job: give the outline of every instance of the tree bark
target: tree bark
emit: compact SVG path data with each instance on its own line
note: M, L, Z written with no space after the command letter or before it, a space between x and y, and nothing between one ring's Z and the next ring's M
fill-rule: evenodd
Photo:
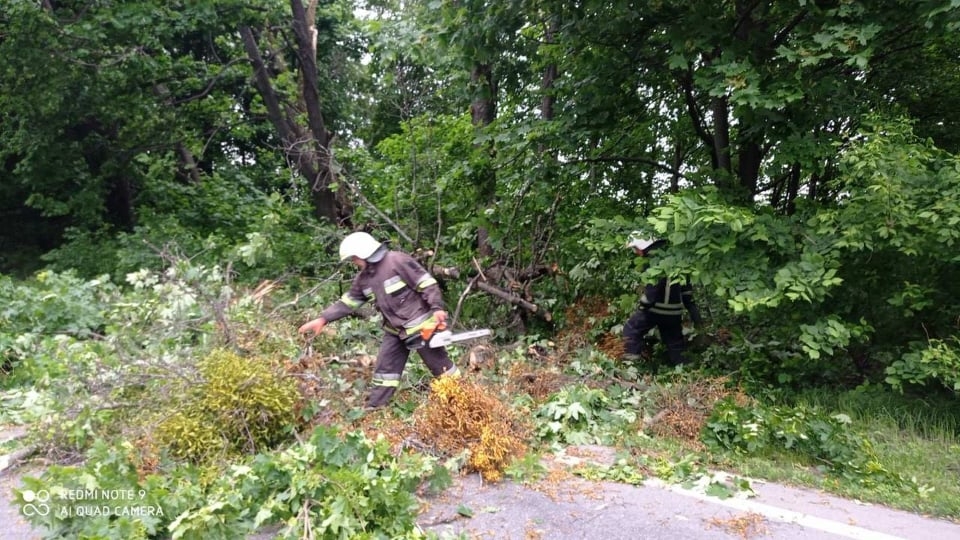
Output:
M558 75L558 69L556 63L551 62L544 70L541 83L541 90L542 94L541 103L541 118L544 120L552 120L554 117L554 108L555 98L553 92L554 83ZM544 42L548 44L555 44L555 35L559 28L557 17L550 16L544 38Z
M550 312L546 311L541 312L538 306L525 300L519 296L479 280L476 284L477 288L484 291L509 303L517 305L530 312L538 314L548 321L552 320L552 316Z
M476 64L471 72L471 80L478 93L471 105L471 116L473 125L481 128L487 126L495 120L497 113L497 95L498 87L493 72L492 66L488 64ZM479 198L478 205L481 212L495 202L496 194L496 173L488 167L478 173L476 180ZM477 253L482 256L490 256L494 253L489 241L489 231L484 227L479 227L477 233ZM492 146L488 145L488 152L493 152Z
M791 169L788 180L785 206L787 215L794 215L796 208L795 202L798 194L801 176L801 168L799 164L794 164Z
M730 153L729 112L728 101L726 97L718 97L713 100L712 105L712 111L714 126L712 146L715 158L716 168L727 173L732 173L732 166Z
M738 174L740 185L751 200L757 193L759 175L762 158L762 150L759 144L753 141L741 141L738 156Z
M313 20L315 2L305 8L301 0L291 0L292 22L301 79L301 106L306 110L307 126L303 126L297 121L302 111L288 103L284 103L275 90L267 67L252 29L248 27L241 27L240 32L244 48L253 67L253 83L264 102L269 120L276 130L283 144L286 155L297 171L310 184L312 204L315 218L339 225L349 225L352 210L342 190L338 193L329 188L335 181L331 161L330 148L333 138L331 133L327 130L320 100L316 58L316 30Z
M296 53L298 58L301 77L301 95L306 109L308 126L312 139L314 166L316 174L310 178L315 217L327 219L333 223L340 223L336 194L330 188L333 178L330 162L330 148L331 136L326 127L319 97L319 87L316 58L316 28L314 23L316 0L311 0L309 7L305 9L302 0L290 0L293 17L292 25L297 46Z

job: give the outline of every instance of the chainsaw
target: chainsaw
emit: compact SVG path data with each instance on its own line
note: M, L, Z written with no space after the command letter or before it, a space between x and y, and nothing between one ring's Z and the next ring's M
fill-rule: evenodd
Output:
M420 346L426 346L430 348L438 348L445 347L452 344L491 335L491 329L480 329L458 333L454 333L448 329L443 322L437 325L426 327L421 330L419 335L421 340Z

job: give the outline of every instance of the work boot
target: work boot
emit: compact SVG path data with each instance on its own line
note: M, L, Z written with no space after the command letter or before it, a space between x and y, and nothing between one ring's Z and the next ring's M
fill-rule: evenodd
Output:
M396 391L396 387L390 387L376 386L369 393L365 408L368 409L374 409L386 406L389 402Z

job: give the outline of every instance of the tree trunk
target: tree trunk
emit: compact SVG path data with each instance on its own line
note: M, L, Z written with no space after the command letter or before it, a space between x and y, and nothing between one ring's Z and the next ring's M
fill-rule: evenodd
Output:
M787 215L793 215L796 209L795 201L798 195L801 175L801 168L799 164L794 164L791 169L788 180L785 210Z
M293 17L293 28L296 41L302 85L301 94L307 113L308 127L313 139L315 167L317 174L308 180L311 184L314 213L318 219L326 219L333 223L341 225L350 222L350 210L342 196L329 188L335 181L331 165L330 146L333 138L326 127L319 96L319 86L316 54L317 30L315 24L316 0L310 0L309 8L305 8L301 0L290 0Z
M555 98L553 92L554 82L558 75L558 69L556 63L551 62L544 70L541 83L541 90L542 94L541 103L541 118L544 120L552 120L554 116L554 108ZM555 42L555 36L559 26L557 17L550 17L544 39L545 43L552 44Z
M738 156L738 173L740 185L744 190L751 201L756 194L762 157L762 150L759 144L753 141L741 141Z
M471 72L471 80L477 93L471 105L471 115L474 126L485 127L495 120L497 112L497 84L493 74L492 66L488 64L476 64ZM494 203L496 196L496 173L488 166L478 173L476 180L478 191L478 204L480 213ZM478 254L482 256L491 256L493 251L489 241L489 231L484 227L479 227L477 234L477 246ZM488 152L493 152L492 146L488 145Z
M179 161L179 171L190 183L197 184L201 182L198 165L193 155L183 142L176 142L176 149Z
M113 224L124 231L131 232L136 224L136 215L133 202L133 190L129 178L121 173L111 179L111 184L106 199L107 219Z
M330 147L333 138L326 127L320 100L316 58L316 30L313 20L315 1L305 8L301 0L291 0L293 19L292 23L300 72L302 108L306 110L307 126L302 126L298 120L302 112L299 107L283 102L273 86L271 78L252 30L248 26L240 29L242 42L253 67L254 85L264 101L268 118L276 130L283 144L286 155L297 171L309 183L311 190L311 200L315 218L339 225L349 224L351 208L343 192L335 192L329 188L335 181L331 165Z
M732 167L730 151L730 140L728 110L728 100L724 97L718 97L713 100L712 107L712 112L714 125L713 138L713 151L715 158L716 168L727 173L732 173Z

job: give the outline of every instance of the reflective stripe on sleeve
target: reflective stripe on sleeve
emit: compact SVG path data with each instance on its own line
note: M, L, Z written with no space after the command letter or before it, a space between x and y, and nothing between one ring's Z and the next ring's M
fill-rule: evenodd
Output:
M355 309L363 305L367 301L364 299L359 299L354 298L347 293L340 297L340 301L351 309Z
M437 284L437 282L433 277L428 274L424 274L417 282L416 287L417 291L421 291L427 287Z

